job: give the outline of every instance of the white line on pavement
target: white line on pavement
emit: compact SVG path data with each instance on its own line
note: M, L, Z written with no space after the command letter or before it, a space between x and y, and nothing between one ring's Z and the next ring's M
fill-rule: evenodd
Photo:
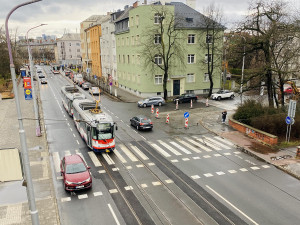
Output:
M131 160L131 161L135 162L139 160L129 151L129 149L124 145L122 144L118 146L122 149L122 150Z
M181 153L177 151L169 145L166 143L160 140L158 140L158 142L173 153L178 156L179 155L183 155Z
M121 225L120 224L112 208L110 204L108 204L108 206L115 220L117 225Z
M53 159L55 167L56 172L58 172L59 174L60 170L60 160L59 153L57 152L53 152L52 156L53 154Z
M93 151L89 151L88 154L90 157L92 161L95 166L95 167L99 167L102 166L100 162L97 158L94 152Z

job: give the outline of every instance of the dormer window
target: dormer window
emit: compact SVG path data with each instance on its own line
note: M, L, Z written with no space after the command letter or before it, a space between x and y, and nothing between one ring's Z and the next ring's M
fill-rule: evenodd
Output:
M193 22L193 18L186 18L186 22L191 23Z

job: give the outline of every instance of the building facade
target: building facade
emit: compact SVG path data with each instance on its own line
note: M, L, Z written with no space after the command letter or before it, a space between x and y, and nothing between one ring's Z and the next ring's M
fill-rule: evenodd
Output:
M144 97L155 96L163 96L163 71L157 68L153 69L147 68L147 60L143 54L146 39L153 35L153 43L163 41L149 31L158 24L157 19L157 14L162 7L178 20L184 21L178 29L181 36L181 46L183 49L183 63L174 57L172 66L169 70L167 85L167 92L168 96L172 96L187 93L192 93L199 94L208 93L210 83L208 78L207 69L205 62L210 59L204 46L207 39L201 18L204 16L192 8L180 2L167 2L162 5L159 1L159 4L143 5L136 3L132 7L128 7L115 23L115 28L117 51L117 70L119 87L124 89L138 96ZM213 77L214 85L214 91L220 88L221 68L221 60L215 64ZM161 59L158 55L154 62L161 64ZM163 19L168 22L168 17ZM223 44L221 39L220 45Z
M57 63L64 65L70 66L71 65L81 66L81 56L80 39L80 35L76 33L67 33L62 36L62 37L57 39L57 56L58 58Z

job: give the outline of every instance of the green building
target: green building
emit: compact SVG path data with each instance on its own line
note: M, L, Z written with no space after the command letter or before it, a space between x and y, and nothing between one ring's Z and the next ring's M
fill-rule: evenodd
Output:
M209 92L210 83L207 71L207 61L213 58L208 53L206 45L211 40L206 28L203 15L192 8L180 2L170 2L163 5L159 2L149 5L139 5L136 3L131 7L125 7L124 13L115 22L117 69L119 87L140 97L163 96L163 79L164 71L153 65L149 60L149 56L145 48L149 43L149 39L153 39L153 49L163 41L165 43L172 43L167 41L169 37L166 33L171 20L174 18L179 46L181 50L180 57L174 56L171 60L170 66L168 71L167 86L167 93L168 97L185 93L205 94ZM214 84L213 91L220 89L221 81L221 54L214 54L214 67L213 80ZM165 31L160 35L154 34L162 18ZM163 65L162 57L158 54L153 57L156 64ZM221 25L218 34L223 36L224 29ZM223 41L221 37L216 46L222 47Z

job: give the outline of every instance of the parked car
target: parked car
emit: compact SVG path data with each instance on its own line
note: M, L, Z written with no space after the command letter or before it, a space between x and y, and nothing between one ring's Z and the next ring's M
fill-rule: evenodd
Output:
M65 71L65 76L70 76L71 75L71 71Z
M233 99L235 96L234 97L234 92L227 90L222 90L218 91L218 92L211 95L211 98L215 100L219 100L229 98Z
M40 78L45 78L45 75L43 73L39 73L38 76Z
M87 90L92 86L91 83L87 82L85 82L82 84L82 88L85 90Z
M62 159L60 167L61 169L61 174L63 177L63 181L64 187L66 191L73 191L90 188L92 187L92 177L90 171L90 167L88 167L84 161L79 155L75 154L74 155L70 155L66 156Z
M134 116L134 117L130 119L130 122L131 126L135 127L138 130L143 130L147 129L152 130L153 128L153 124L150 119L143 115L137 115L139 116Z
M165 104L165 101L163 97L155 96L157 97L152 97L138 101L137 105L139 106L137 107L145 107L153 105L156 105L161 106Z
M192 99L193 102L197 101L198 98L199 97L192 93L187 93L183 94L173 100L173 101L175 104L177 100L179 104L180 103L191 102Z
M293 91L292 87L287 87L284 91L285 94L292 94L293 92Z
M99 87L91 86L89 89L89 93L92 95L99 95L100 94L100 90Z
M40 84L47 84L47 79L45 78L41 78L40 82L42 83Z

